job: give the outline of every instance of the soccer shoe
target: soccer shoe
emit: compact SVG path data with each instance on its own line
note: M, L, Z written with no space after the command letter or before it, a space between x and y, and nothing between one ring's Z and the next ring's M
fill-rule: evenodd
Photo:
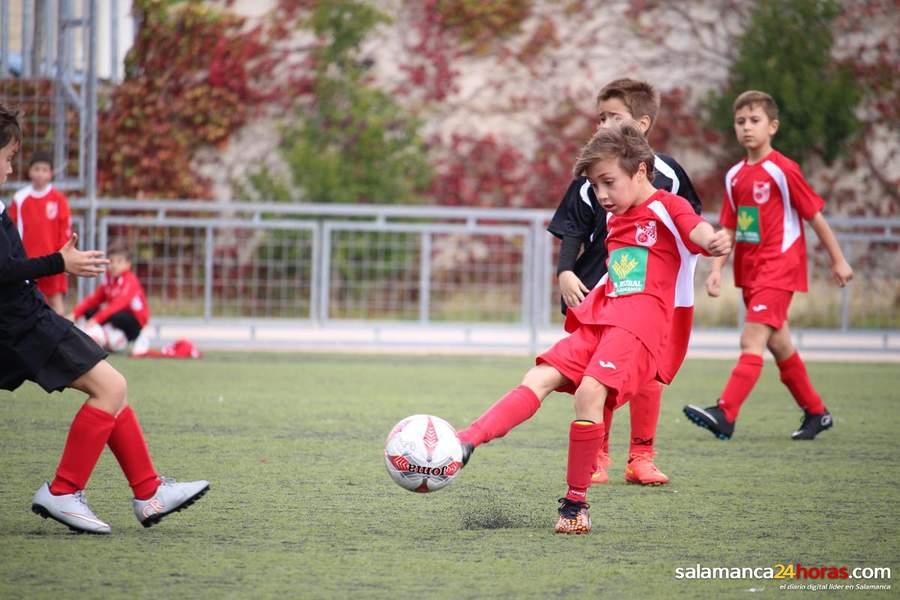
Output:
M705 408L701 408L694 405L686 405L683 410L688 419L698 426L708 429L719 439L724 440L730 439L733 435L735 423L728 421L723 412L718 406L714 406Z
M560 498L558 511L559 515L558 520L555 526L555 533L566 534L588 534L591 530L591 521L588 503L572 501L567 498Z
M625 470L625 482L650 486L657 486L669 483L669 478L658 469L653 462L652 455L637 454L630 457Z
M462 448L462 465L466 466L475 450L475 446L473 444L459 440Z
M821 432L832 427L833 423L832 416L827 412L820 414L813 414L805 412L803 420L799 428L790 436L795 440L812 440Z
M169 477L160 477L160 484L156 492L151 498L144 500L133 499L133 506L136 517L145 528L154 525L167 515L187 508L204 495L210 488L209 482L203 480L191 482L179 483Z
M45 482L34 495L32 502L32 512L44 518L51 518L69 527L72 531L80 533L107 534L111 532L110 526L98 518L90 508L81 489L72 494L54 495L50 492L49 483Z
M602 450L598 452L598 453L591 479L591 484L606 484L609 480L607 469L610 463L610 459L608 453Z

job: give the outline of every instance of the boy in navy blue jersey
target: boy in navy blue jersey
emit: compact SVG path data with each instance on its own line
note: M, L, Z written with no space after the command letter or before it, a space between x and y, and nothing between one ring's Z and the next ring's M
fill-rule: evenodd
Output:
M86 502L84 488L105 446L110 446L134 493L133 508L136 518L146 528L168 515L189 506L210 489L207 481L181 483L156 475L139 422L127 401L127 385L123 376L105 360L106 353L72 323L52 310L36 290L34 279L64 272L83 277L94 277L103 272L109 262L100 251L81 251L76 248L77 235L73 235L59 251L49 255L31 258L27 256L17 229L0 201L0 389L14 390L27 380L35 382L48 392L72 388L86 393L88 397L72 421L55 477L41 486L33 497L32 510L40 516L57 520L74 531L101 534L111 533L110 526L95 515ZM0 183L5 182L12 169L11 162L19 148L21 137L18 112L0 104Z
M606 213L597 201L589 181L582 175L572 181L550 223L548 231L561 240L557 271L564 315L568 307L578 306L606 272ZM647 485L661 485L668 482L668 477L657 469L653 462L654 440L660 409L662 387L657 386L632 399L630 405L632 432L628 464L625 473L626 481ZM612 81L601 89L597 97L597 115L599 128L629 120L635 121L646 137L655 123L660 105L659 95L650 83L624 78ZM671 156L655 153L653 186L685 198L699 215L702 210L702 205L685 170ZM605 413L606 434L592 479L593 483L607 483L608 441L612 411Z

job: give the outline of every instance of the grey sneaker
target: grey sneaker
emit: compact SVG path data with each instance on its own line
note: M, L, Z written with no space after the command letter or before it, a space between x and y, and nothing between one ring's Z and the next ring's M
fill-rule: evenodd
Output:
M51 518L69 527L72 531L80 533L107 534L111 532L110 526L95 515L87 503L83 490L78 491L72 494L54 495L50 492L49 483L45 482L34 495L32 502L32 512L44 518Z
M165 477L160 477L161 482L154 496L146 500L133 499L133 506L136 517L144 527L150 527L169 514L182 510L190 506L200 498L208 491L210 486L209 482L204 480L180 483L171 478Z

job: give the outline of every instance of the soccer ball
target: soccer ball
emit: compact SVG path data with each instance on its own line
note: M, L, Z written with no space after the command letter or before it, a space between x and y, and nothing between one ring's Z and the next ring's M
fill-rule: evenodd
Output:
M402 420L394 426L387 438L384 454L388 472L393 480L404 489L420 493L426 493L436 491L446 486L456 477L463 465L462 461L463 449L454 429L448 422L438 417L429 415L413 415Z

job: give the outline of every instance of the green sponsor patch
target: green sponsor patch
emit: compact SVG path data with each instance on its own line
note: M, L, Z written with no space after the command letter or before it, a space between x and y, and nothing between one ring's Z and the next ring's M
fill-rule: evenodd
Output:
M614 250L610 255L608 272L613 285L613 295L623 295L640 292L645 289L647 270L648 247L625 247Z
M736 241L756 244L760 243L761 238L759 220L759 207L743 206L738 207L737 222Z

